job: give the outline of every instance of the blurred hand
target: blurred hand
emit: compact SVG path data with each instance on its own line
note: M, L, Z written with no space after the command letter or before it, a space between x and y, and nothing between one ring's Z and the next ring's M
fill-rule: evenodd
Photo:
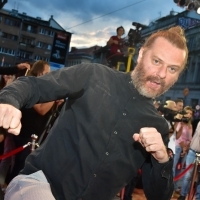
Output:
M16 66L20 69L26 69L30 70L30 65L27 63L21 63Z
M12 134L17 135L20 133L21 127L21 121L20 123L21 115L21 111L17 109L11 105L5 104L0 104L0 127L4 127L2 128L7 129L8 132Z
M7 86L8 85L14 81L15 80L15 76L13 75L8 75L10 76L6 76L8 77L5 85Z
M183 115L178 113L178 114L174 116L174 119L177 119L181 120L183 117Z
M0 134L0 144L4 139L4 135Z
M155 159L160 163L163 163L168 161L169 159L166 148L164 144L160 133L154 128L150 128L144 127L146 128L141 128L139 133L135 133L133 136L133 139L138 142L145 148L147 152L150 152Z
M61 100L57 100L55 101L57 106L61 105L64 101L64 99L59 99Z

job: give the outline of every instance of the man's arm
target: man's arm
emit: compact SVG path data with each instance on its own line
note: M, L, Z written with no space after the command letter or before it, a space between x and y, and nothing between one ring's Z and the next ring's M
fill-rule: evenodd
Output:
M20 118L21 120L21 113L18 109L24 107L29 108L38 103L43 103L57 100L61 99L65 99L68 95L72 95L77 92L82 91L84 92L84 87L90 79L92 72L97 66L89 64L83 64L73 67L65 68L51 72L43 76L37 77L20 77L20 78L4 88L0 92L0 125L9 131L10 133L17 134L21 127ZM15 113L19 113L16 116Z
M174 188L173 177L172 169L173 165L173 159L171 158L165 163L158 163L151 155L145 162L142 168L142 177L143 187L147 200L169 200L171 199Z
M16 74L19 70L17 66L13 66L15 67L0 67L0 74L3 75L11 75Z
M161 134L154 128L142 128L139 133L140 134L134 134L133 136L134 140L140 142L142 146L146 149L146 151L150 153L149 157L146 160L142 167L142 175L144 191L146 196L148 200L169 200L171 197L173 190L173 174L172 172L173 160L169 159L166 148L166 144L164 144ZM168 135L167 130L168 130L166 127L166 136Z
M93 67L93 65L86 64L82 64L74 67L63 68L59 70L53 71L43 76L37 77L31 77L33 76L25 77L20 77L8 86L4 88L0 91L0 103L10 104L17 108L25 107L29 108L38 103L43 103L57 100L61 99L65 99L69 94L73 94L74 92L78 92L83 89L86 82L90 79L92 71L95 69L95 63Z
M8 67L0 67L0 74L3 75L12 75L17 73L21 70L26 69L30 70L30 65L26 63L21 63L16 66Z

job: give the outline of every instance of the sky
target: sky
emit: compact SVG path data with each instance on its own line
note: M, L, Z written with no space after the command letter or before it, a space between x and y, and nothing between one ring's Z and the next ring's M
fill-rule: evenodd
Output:
M67 31L72 33L71 44L70 46L80 48L90 47L96 45L101 46L105 46L111 35L116 35L116 28L120 26L124 27L126 32L125 37L131 27L133 29L132 22L138 22L148 26L150 22L165 16L169 15L170 11L172 10L176 12L183 12L185 8L181 8L176 5L173 0L100 0L8 0L8 3L3 7L6 9L17 9L20 13L24 12L33 17L40 17L44 20L48 20L52 14L53 18Z

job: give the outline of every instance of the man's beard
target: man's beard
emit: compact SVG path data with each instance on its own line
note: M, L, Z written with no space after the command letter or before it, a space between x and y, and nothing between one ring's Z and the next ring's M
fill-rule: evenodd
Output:
M153 99L159 96L167 91L176 81L177 80L173 80L175 81L168 84L166 84L165 80L160 78L157 74L157 76L145 76L146 73L144 69L144 64L142 62L138 63L134 70L131 74L131 78L133 83L135 87L141 95L142 95L149 98L153 98ZM158 90L153 90L152 88L148 88L145 85L147 81L155 82L156 83L160 84L160 89Z

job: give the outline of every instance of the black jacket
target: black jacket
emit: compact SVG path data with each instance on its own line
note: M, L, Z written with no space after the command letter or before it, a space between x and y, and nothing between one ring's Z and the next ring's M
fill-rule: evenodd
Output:
M20 71L17 66L9 67L1 67L0 65L0 74L3 75L12 75L18 73Z
M138 143L133 141L132 137L134 133L138 133L141 127L154 127L160 132L165 143L167 146L168 140L168 126L164 118L158 115L150 99L140 95L134 87L129 74L119 72L98 64L83 64L51 72L44 76L38 78L32 77L23 77L6 87L0 94L0 102L12 104L18 108L24 106L31 107L38 102L45 102L68 97L67 104L63 108L49 135L41 147L36 150L27 158L25 167L21 173L25 174L29 174L39 170L42 170L50 183L53 194L57 200L73 200L77 199L88 200L111 200L133 177L137 175L138 169L142 167L143 185L148 200L170 200L173 190L172 160L164 164L160 164Z

